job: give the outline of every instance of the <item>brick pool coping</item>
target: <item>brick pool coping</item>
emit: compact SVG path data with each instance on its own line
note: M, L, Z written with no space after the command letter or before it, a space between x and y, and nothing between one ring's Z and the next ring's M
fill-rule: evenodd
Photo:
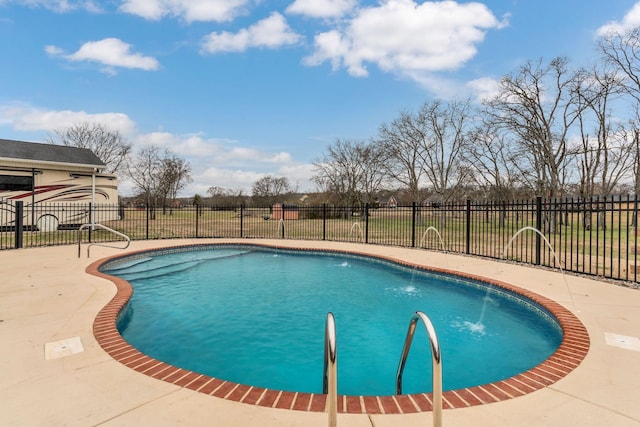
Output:
M87 273L110 280L116 285L117 293L97 315L93 325L93 333L98 343L113 359L142 374L191 390L229 400L259 406L302 411L325 412L327 403L325 394L282 391L234 383L173 366L143 354L123 339L117 329L117 318L133 294L133 288L126 280L100 272L99 267L110 261L142 253L212 246L257 246L279 249L359 255L388 261L408 267L477 280L528 298L543 307L555 316L563 331L563 339L557 350L546 360L532 369L498 382L443 392L443 409L463 408L502 401L525 395L549 386L563 378L579 366L589 350L590 340L586 328L576 316L557 302L533 292L505 282L447 269L428 267L387 256L375 255L366 252L287 247L268 244L227 243L217 243L181 245L136 251L104 258L94 262L85 269ZM432 411L432 393L427 393L387 396L338 396L338 412L354 414L402 414Z

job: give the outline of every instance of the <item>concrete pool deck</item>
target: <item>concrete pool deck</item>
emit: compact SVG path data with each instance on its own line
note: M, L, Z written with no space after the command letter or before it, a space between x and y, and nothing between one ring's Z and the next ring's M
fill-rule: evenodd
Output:
M183 239L135 242L125 251L95 246L91 248L91 258L77 258L77 246L68 246L0 251L1 273L0 296L0 425L15 426L139 426L327 426L327 414L270 408L239 403L207 395L141 374L112 359L98 344L93 334L93 323L98 313L117 292L113 282L85 273L87 266L101 258L137 250L180 245L230 242L327 249L351 250L400 259L406 262L460 271L509 283L555 300L579 318L589 332L590 346L587 356L575 370L556 383L524 396L499 402L443 411L444 426L640 426L640 291L587 278L566 275L566 281L556 272L475 258L404 248L331 242L252 239ZM338 414L338 425L356 427L431 426L431 412L399 415Z

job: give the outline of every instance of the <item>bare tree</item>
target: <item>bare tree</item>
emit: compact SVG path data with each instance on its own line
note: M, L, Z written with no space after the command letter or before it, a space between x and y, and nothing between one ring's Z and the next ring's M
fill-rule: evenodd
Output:
M103 162L107 165L107 169L109 173L116 173L125 163L127 158L130 153L132 146L118 131L109 130L104 124L88 123L85 122L77 124L65 129L55 130L53 135L47 136L47 142L54 144L70 146L89 149Z
M629 166L626 176L631 182L629 183L621 183L620 188L631 188L636 198L640 195L640 113L636 111L636 118L630 119L625 125L620 127L620 139L626 141L627 147L627 159ZM634 207L632 219L632 225L637 227L637 211Z
M190 167L188 163L167 151L162 151L158 146L150 145L141 148L138 152L127 164L129 177L144 196L149 207L154 208L159 207L160 201L165 208L167 199L173 200L176 196L178 191L190 180ZM155 209L152 209L152 219L155 219Z
M236 206L243 202L243 200L245 197L244 190L240 189L229 189L217 186L212 186L208 188L207 193L212 200L214 204L220 207L231 207Z
M257 201L264 203L271 207L278 199L280 197L291 192L291 187L288 178L284 177L277 177L270 175L265 175L259 179L253 184L252 191L252 198Z
M636 127L631 131L632 137L632 149L634 153L634 163L633 167L634 183L634 192L636 199L640 191L640 128ZM634 209L633 220L633 225L637 227L638 223L637 210ZM637 119L635 123L638 123Z
M635 99L636 103L640 103L640 27L636 27L629 30L615 31L611 31L603 35L598 39L597 44L598 48L605 63L610 65L623 74L625 78L623 82L624 87L629 95Z
M396 181L407 189L414 203L420 203L420 185L425 175L423 156L426 135L424 130L411 113L403 112L389 124L382 124L375 142L383 157L382 165L386 173L392 180Z
M634 191L636 195L640 194L640 131L640 83L640 27L616 31L610 31L598 39L597 44L604 61L624 76L623 87L632 100L632 104L629 110L634 112L625 131L627 136L626 140L630 141L631 149L631 159L633 166ZM634 212L634 225L637 220Z
M536 63L527 62L516 74L503 77L500 83L500 93L487 103L488 111L494 123L511 138L518 148L516 154L519 160L516 164L537 194L551 198L562 197L568 159L568 140L570 131L585 105L576 101L577 97L576 85L581 78L580 72L569 70L567 58L556 58L546 66L540 61ZM553 233L556 228L556 218L547 218L547 224Z
M225 188L217 186L211 186L207 189L207 193L211 198L216 199L226 196L226 194L227 190Z
M161 176L161 155L159 147L151 145L141 148L130 160L127 164L128 171L128 175L136 187L144 197L148 207L153 208L157 206L160 192ZM155 219L155 209L152 209L152 219Z
M463 159L462 154L469 143L469 134L468 123L471 123L471 102L453 102L445 105L438 101L432 101L424 104L414 119L415 123L414 127L421 130L423 147L419 152L423 162L423 167L427 179L439 202L443 203L460 195L459 191L467 179L467 168L463 167Z
M190 174L191 170L190 165L187 161L171 153L165 152L164 156L161 160L161 173L160 177L161 181L160 189L164 200L163 207L163 213L167 203L167 198L170 202L170 214L173 214L173 208L178 192L183 189L186 184L192 181Z
M484 121L470 133L470 143L465 145L465 149L463 155L465 162L472 171L470 175L476 186L483 191L486 199L497 201L506 201L513 198L516 187L520 181L516 168L517 160L513 152L513 147L490 122Z
M632 164L631 150L632 146L631 140L627 138L625 130L616 124L612 116L612 105L622 92L622 82L615 71L594 68L585 73L586 78L582 84L578 85L578 102L586 104L586 109L581 109L578 119L580 134L580 145L575 149L579 163L580 182L579 187L581 197L592 198L597 193L606 196L611 194L629 170Z
M320 160L314 163L316 173L313 178L323 191L334 194L337 198L337 202L349 206L360 206L361 213L366 204L374 201L376 193L379 189L384 176L381 169L383 160L379 146L361 141L348 141L338 139L333 145L328 148L328 153Z
M640 127L636 126L630 126L627 130L627 138L631 141L633 156L633 165L632 169L633 173L634 188L634 192L636 195L640 194ZM634 125L638 123L637 121L633 123Z

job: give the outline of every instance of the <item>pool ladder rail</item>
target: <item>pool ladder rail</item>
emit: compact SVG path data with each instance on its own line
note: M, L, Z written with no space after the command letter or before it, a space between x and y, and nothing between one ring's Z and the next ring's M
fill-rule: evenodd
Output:
M82 230L85 229L95 230L96 228L104 230L123 238L126 243L124 246L115 246L109 243L90 243L87 247L87 258L91 257L90 256L90 246L99 246L112 248L119 249L125 249L129 247L130 243L130 238L126 235L110 228L104 225L96 223L86 224L81 225L78 229L78 258L82 257L81 256L81 250Z
M433 427L442 427L442 364L440 347L435 329L431 321L427 315L421 311L417 311L412 317L408 329L401 357L396 376L396 394L402 394L402 378L406 362L413 339L418 320L422 320L427 332L431 348L432 362L432 389L433 403L432 407L433 419Z
M323 375L323 393L327 395L328 427L336 427L337 423L337 346L335 320L333 314L329 312L326 319L325 328L324 360Z
M402 394L402 377L418 321L422 320L427 332L430 343L432 358L433 383L432 387L433 403L432 411L433 415L433 427L442 427L442 364L440 348L435 329L429 317L422 311L418 311L412 316L405 340L401 357L396 376L396 394ZM336 427L337 423L337 349L335 319L330 311L327 315L325 328L324 363L323 374L323 393L327 395L328 427Z

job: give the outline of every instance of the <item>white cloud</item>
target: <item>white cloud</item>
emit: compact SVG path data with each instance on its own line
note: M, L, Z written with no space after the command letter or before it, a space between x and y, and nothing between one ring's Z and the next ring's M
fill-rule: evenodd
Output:
M49 46L45 46L45 52L50 56L61 56L65 54L64 50L58 47L51 45L47 45Z
M134 141L136 145L154 145L167 148L171 146L180 142L180 138L178 136L168 132L153 132L150 133L138 135Z
M295 0L286 10L287 13L296 14L317 18L337 18L341 17L351 10L356 6L357 2L356 0Z
M498 95L500 89L500 85L499 81L493 78L485 77L467 82L466 86L475 94L477 100L481 102L493 98Z
M217 33L212 33L204 38L202 46L203 51L207 53L228 52L240 52L252 47L278 48L282 46L295 44L300 40L300 36L291 30L283 16L275 12L268 17L247 28L243 29L236 33L225 32Z
M404 73L406 77L414 81L420 86L428 91L437 98L445 100L450 100L468 98L472 94L469 86L457 80L441 76L436 73L416 71L411 70Z
M205 187L215 186L228 189L240 189L244 190L245 194L249 194L253 183L265 174L249 170L239 169L233 169L217 166L213 166L206 169L200 173L194 181L198 181L209 184Z
M171 17L179 17L187 22L202 21L216 21L218 22L229 21L242 12L244 7L248 2L248 0L125 0L120 7L121 11L142 17L149 20L159 20L166 16Z
M241 166L253 165L257 167L266 164L286 164L292 162L291 154L284 152L277 152L273 153L245 147L238 146L238 142L233 140L220 138L205 138L201 134L179 135L167 132L154 132L138 135L135 139L135 145L139 146L146 145L155 145L169 150L183 156L192 158L195 162L211 164Z
M431 72L411 71L407 71L404 76L414 81L420 86L435 96L436 98L445 100L474 99L479 102L489 99L498 94L499 88L499 81L490 77L484 77L465 82L456 79L445 77L437 73Z
M430 72L456 69L472 58L477 52L476 45L483 42L486 30L503 27L505 23L498 20L484 4L474 2L462 4L451 1L415 3L411 0L387 0L376 6L361 9L344 29L335 29L315 36L315 52L303 60L306 65L314 66L329 61L335 70L344 66L351 75L361 77L369 75L365 63L375 64L384 71L408 75L417 72Z
M306 192L313 191L316 185L312 180L312 176L316 173L316 169L314 165L309 163L302 164L287 164L279 168L275 175L280 176L287 177L291 186L296 190L302 192Z
M208 162L215 156L224 151L224 145L233 145L235 142L231 140L212 138L204 138L198 134L182 136L167 132L151 132L153 133L142 134L136 137L135 142L136 145L154 145L168 149L174 153L195 159L199 158L203 161Z
M199 142L199 144L207 144L208 155L209 157L207 161L221 165L229 165L246 167L250 165L256 168L262 168L266 165L280 164L293 162L289 153L283 152L272 153L246 147L239 147L235 143L229 144L228 141L220 140L208 140ZM183 143L178 147L183 149L189 147Z
M108 38L101 40L88 42L82 45L79 50L74 53L69 55L65 55L63 50L55 46L46 46L45 51L52 56L61 56L71 61L77 62L82 61L88 61L100 63L107 67L104 71L111 73L115 72L113 67L130 68L148 70L157 70L159 67L159 63L155 58L131 52L131 45L116 38Z
M76 0L78 1L70 0L16 0L12 1L11 0L4 2L0 0L0 4L17 3L20 5L30 7L41 7L60 13L64 13L76 10L84 10L95 13L99 13L103 10L95 1L89 0Z
M0 124L11 127L15 130L33 132L37 131L52 132L59 129L67 128L80 123L91 123L102 124L111 129L116 130L125 135L133 133L135 129L135 124L128 116L122 113L103 113L93 114L82 111L60 110L48 110L36 108L26 105L5 105L0 107L0 117L2 117Z
M193 136L187 136L181 139L179 143L174 145L173 151L181 155L206 158L215 155L218 151L218 147L223 144L228 142L222 142L217 139L206 139L194 134Z
M597 31L597 35L602 36L609 34L619 34L623 33L640 25L640 2L637 2L631 9L623 18L622 22L614 21L610 22L600 27Z

